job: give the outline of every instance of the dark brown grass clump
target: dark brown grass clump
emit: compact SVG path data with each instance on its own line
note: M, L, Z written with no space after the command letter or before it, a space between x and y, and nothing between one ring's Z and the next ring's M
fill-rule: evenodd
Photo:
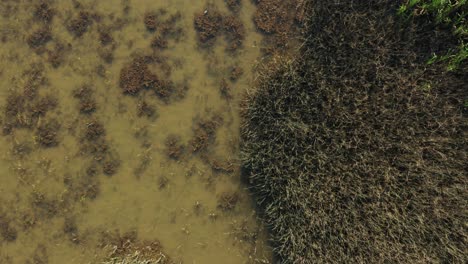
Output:
M90 86L85 85L80 88L76 89L73 93L73 96L79 100L79 109L80 113L86 114L90 114L96 111L97 104L93 97L93 91Z
M257 2L257 9L254 15L254 22L256 26L261 32L265 33L265 38L264 42L266 46L263 50L266 54L270 54L289 50L287 49L289 43L290 45L292 39L297 37L298 33L298 29L297 25L302 23L303 18L302 18L305 7L305 3L310 2L306 0L292 0L288 1L276 0L263 0Z
M243 69L239 66L233 66L230 72L230 80L234 82L238 80L243 74L244 73Z
M146 13L144 17L144 24L147 30L150 31L154 31L156 30L158 25L157 16L155 13Z
M466 202L468 198L467 185L467 130L466 107L468 71L465 63L458 73L447 73L441 65L428 66L426 62L434 51L452 46L451 33L434 26L427 17L411 21L400 21L397 15L398 1L311 1L302 53L303 59L277 66L273 65L259 81L256 92L249 100L243 114L245 122L242 127L243 166L266 222L271 228L271 235L280 263L353 263L368 262L409 263L414 262L465 263L467 254Z
M210 45L214 42L215 39L218 35L222 28L222 23L223 17L217 10L213 10L206 13L200 13L195 16L194 24L196 29L198 33L198 37L200 42Z
M99 43L100 41L101 45L106 46L114 43L114 39L112 35L110 30L108 29L101 29L99 32Z
M144 19L144 23L148 31L152 32L156 32L151 42L151 47L155 49L165 49L169 47L169 40L173 40L178 41L183 36L184 32L182 27L178 25L178 23L182 17L179 11L169 16L167 10L161 9L156 12L150 12L145 15Z
M241 0L225 0L226 4L230 10L234 12L238 12L240 10L241 6Z
M150 104L144 100L141 101L137 103L137 115L138 117L142 117L153 118L157 116L157 113L156 108L154 105Z
M69 32L73 34L76 37L80 37L86 33L91 25L92 25L93 20L92 19L92 15L88 12L84 11L80 11L78 15L69 22L68 27Z
M41 117L45 116L48 111L55 109L58 105L58 100L55 96L49 95L48 95L38 99L38 100L32 103L31 108L31 112L32 116L37 117Z
M218 208L223 211L230 211L234 210L239 201L239 197L238 193L234 192L225 192L221 194L219 199L218 202Z
M12 226L11 221L8 217L2 214L0 216L0 238L5 241L7 242L11 242L15 241L18 235L18 233L15 227Z
M58 121L54 119L51 120L39 125L36 130L35 135L36 140L38 144L44 147L53 147L58 145L59 141L58 134L60 127L60 125Z
M232 160L219 158L218 157L214 158L207 157L206 159L208 163L214 172L229 173L233 173L235 170L235 165L233 161Z
M34 13L34 18L37 20L41 21L46 24L50 24L56 12L55 11L50 5L47 1L40 1L40 2L36 7Z
M102 165L103 173L108 176L112 176L112 175L116 174L120 166L120 160L116 158L110 157L107 158L107 159L103 161Z
M53 66L51 67L57 68L63 63L65 54L66 54L67 49L66 46L60 43L56 43L53 48L47 51L47 62L51 64ZM70 46L67 47L70 48Z
M227 82L225 78L224 77L221 81L220 86L220 90L221 96L225 99L229 100L232 99L232 86Z
M169 158L177 160L181 158L183 155L185 151L185 147L181 140L180 136L174 135L169 135L166 140L165 143L166 148L165 150L166 154Z
M52 39L52 36L49 28L42 28L35 31L28 37L27 42L30 48L31 48L35 49L45 45L48 42Z
M86 124L86 127L84 132L84 136L86 140L94 141L104 136L105 135L105 131L104 127L102 123L96 120L92 120Z
M45 116L47 112L55 109L58 103L57 98L51 95L39 96L38 90L40 86L47 84L47 79L44 75L41 65L33 65L32 69L25 72L22 77L27 79L22 91L14 91L8 94L5 98L5 103L2 109L2 131L4 135L7 135L13 133L15 129L27 129L31 130L35 128L40 124L41 118Z
M76 219L71 217L66 217L64 220L63 231L68 237L72 243L78 243L81 241L79 240L78 227L76 221Z
M194 125L193 132L194 134L189 144L190 144L193 153L198 152L206 151L210 144L214 143L216 136L216 132L217 128L221 125L223 121L221 116L215 116L209 119L195 120Z
M227 51L235 51L241 47L245 38L245 27L237 16L229 15L224 15L222 14L214 8L208 8L206 12L202 12L195 15L194 22L195 29L197 32L199 43L204 47L209 47L214 44L218 36L224 34L225 37L228 44Z
M284 32L290 29L291 25L294 21L294 17L295 13L290 10L295 10L298 1L296 0L291 1L271 0L263 0L258 2L258 6L256 12L254 16L254 21L258 29L266 33L272 34L273 33Z
M227 51L234 51L242 47L243 42L245 38L245 27L237 16L234 16L230 15L232 16L227 16L223 18L223 27L225 35L226 40L228 43Z
M148 260L157 261L157 263L166 264L170 264L174 263L166 253L165 253L161 244L158 240L142 240L138 239L138 235L135 231L129 232L122 234L118 231L112 232L102 232L100 240L100 245L104 248L111 248L113 249L109 257L111 259L121 259L138 254L140 260Z
M119 83L124 92L128 94L137 94L140 90L145 89L152 89L160 85L160 81L158 77L148 69L148 61L144 58L135 58L131 63L127 65L121 70L120 75L120 79Z

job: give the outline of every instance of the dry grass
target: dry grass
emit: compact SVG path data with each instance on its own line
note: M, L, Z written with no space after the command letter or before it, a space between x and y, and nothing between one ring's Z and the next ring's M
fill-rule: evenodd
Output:
M258 203L263 210L279 260L284 263L352 263L356 262L421 263L465 263L468 255L467 244L467 143L467 64L462 65L459 73L445 73L441 65L426 66L426 62L434 50L451 47L450 35L423 18L419 20L400 22L397 16L398 1L375 1L315 1L309 3L308 16L301 59L270 67L260 79L255 92L249 97L243 113L242 139L243 165Z

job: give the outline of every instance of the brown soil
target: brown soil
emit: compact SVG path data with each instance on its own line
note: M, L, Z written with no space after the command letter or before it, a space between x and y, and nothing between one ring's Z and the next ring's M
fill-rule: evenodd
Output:
M51 5L46 1L41 1L36 7L34 13L34 17L36 20L44 22L46 24L50 24L55 14L55 10L49 6Z
M219 209L223 211L232 211L236 206L239 201L239 197L238 193L234 192L225 192L220 195L220 196L217 207Z
M32 33L27 39L27 42L30 48L36 49L42 46L43 46L52 39L52 36L49 28L41 28Z
M85 33L87 32L89 28L92 24L92 17L90 13L85 11L80 11L78 15L69 22L68 27L69 32L71 33L76 37L80 37Z
M181 158L183 155L185 151L185 146L182 144L180 136L174 135L169 135L166 140L165 143L166 148L165 150L166 154L169 158L177 160Z
M40 146L47 147L54 147L58 145L59 143L58 132L60 128L60 125L58 121L54 119L51 120L46 122L38 126L38 127L35 133L35 137L36 141Z
M151 89L155 88L160 85L160 81L156 74L152 73L148 67L148 63L147 59L141 57L135 59L129 64L123 67L120 73L120 79L119 84L120 86L126 94L137 94L140 90L145 89Z

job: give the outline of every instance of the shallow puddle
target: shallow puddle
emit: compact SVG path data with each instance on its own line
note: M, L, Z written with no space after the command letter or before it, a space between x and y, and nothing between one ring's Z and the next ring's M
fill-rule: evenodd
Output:
M241 181L239 161L239 100L254 79L254 68L260 59L260 44L263 37L256 31L252 18L256 8L250 1L243 1L238 13L229 10L224 1L150 0L128 1L53 1L47 2L2 0L0 4L0 98L2 134L0 144L0 263L100 263L120 254L130 254L151 244L159 250L159 254L176 263L270 263L271 255L264 229L260 224L245 186ZM246 29L241 48L231 51L232 35L220 33L209 43L213 46L200 45L194 26L195 15L214 12L238 17ZM147 89L130 90L144 85Z

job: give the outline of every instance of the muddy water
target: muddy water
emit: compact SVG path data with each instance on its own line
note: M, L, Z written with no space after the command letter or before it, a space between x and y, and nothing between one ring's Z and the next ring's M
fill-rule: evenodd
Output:
M102 263L119 243L104 234L121 237L130 232L137 233L137 241L159 241L163 251L176 263L268 263L270 256L264 231L258 220L247 192L241 182L238 160L239 120L238 107L241 94L253 83L254 67L260 59L261 35L256 31L251 19L256 7L249 1L243 1L238 15L245 27L246 35L242 48L233 53L226 51L227 42L220 36L212 47L200 47L193 24L195 13L217 9L222 13L231 14L222 0L206 2L181 0L163 1L148 0L128 1L49 1L54 14L50 24L33 17L39 1L4 1L0 2L0 58L0 100L3 132L0 141L0 263ZM119 83L120 71L138 55L155 55L163 61L160 65L152 64L150 70L169 79L178 94L165 101L147 90L135 95L124 94ZM57 107L34 119L29 126L20 126L10 129L8 123L8 102L13 94L23 94L26 87L37 87L36 98L50 96L57 98ZM149 44L156 33L147 31L143 22L144 14L163 8L167 15L181 13L175 25L184 32L176 38L168 38L167 49L152 49ZM95 154L82 150L89 141L83 135L92 122L102 123L105 132L103 137L108 148L104 162ZM196 133L197 122L215 118L218 126L206 151L193 153L191 143ZM67 24L83 10L97 15L82 36L73 35ZM85 85L91 87L95 110L91 113L80 113L80 101L73 93ZM51 120L57 120L60 125L52 129L58 143L45 147L36 131ZM37 46L27 44L31 36L37 29L50 26L51 40ZM176 135L184 147L181 156L176 159L168 156L167 137ZM106 46L99 41L99 31L109 27L113 43ZM224 77L232 88L232 99L223 97L219 88ZM156 111L150 116L139 114L137 108L144 101ZM233 65L242 68L244 72L237 81L230 81L229 76ZM228 205L224 204L226 194L234 196ZM58 63L51 60L54 51L58 51ZM229 168L219 168L215 162L220 162ZM162 68L170 69L170 74L164 74ZM28 114L20 110L16 117ZM109 172L103 164L112 164Z

